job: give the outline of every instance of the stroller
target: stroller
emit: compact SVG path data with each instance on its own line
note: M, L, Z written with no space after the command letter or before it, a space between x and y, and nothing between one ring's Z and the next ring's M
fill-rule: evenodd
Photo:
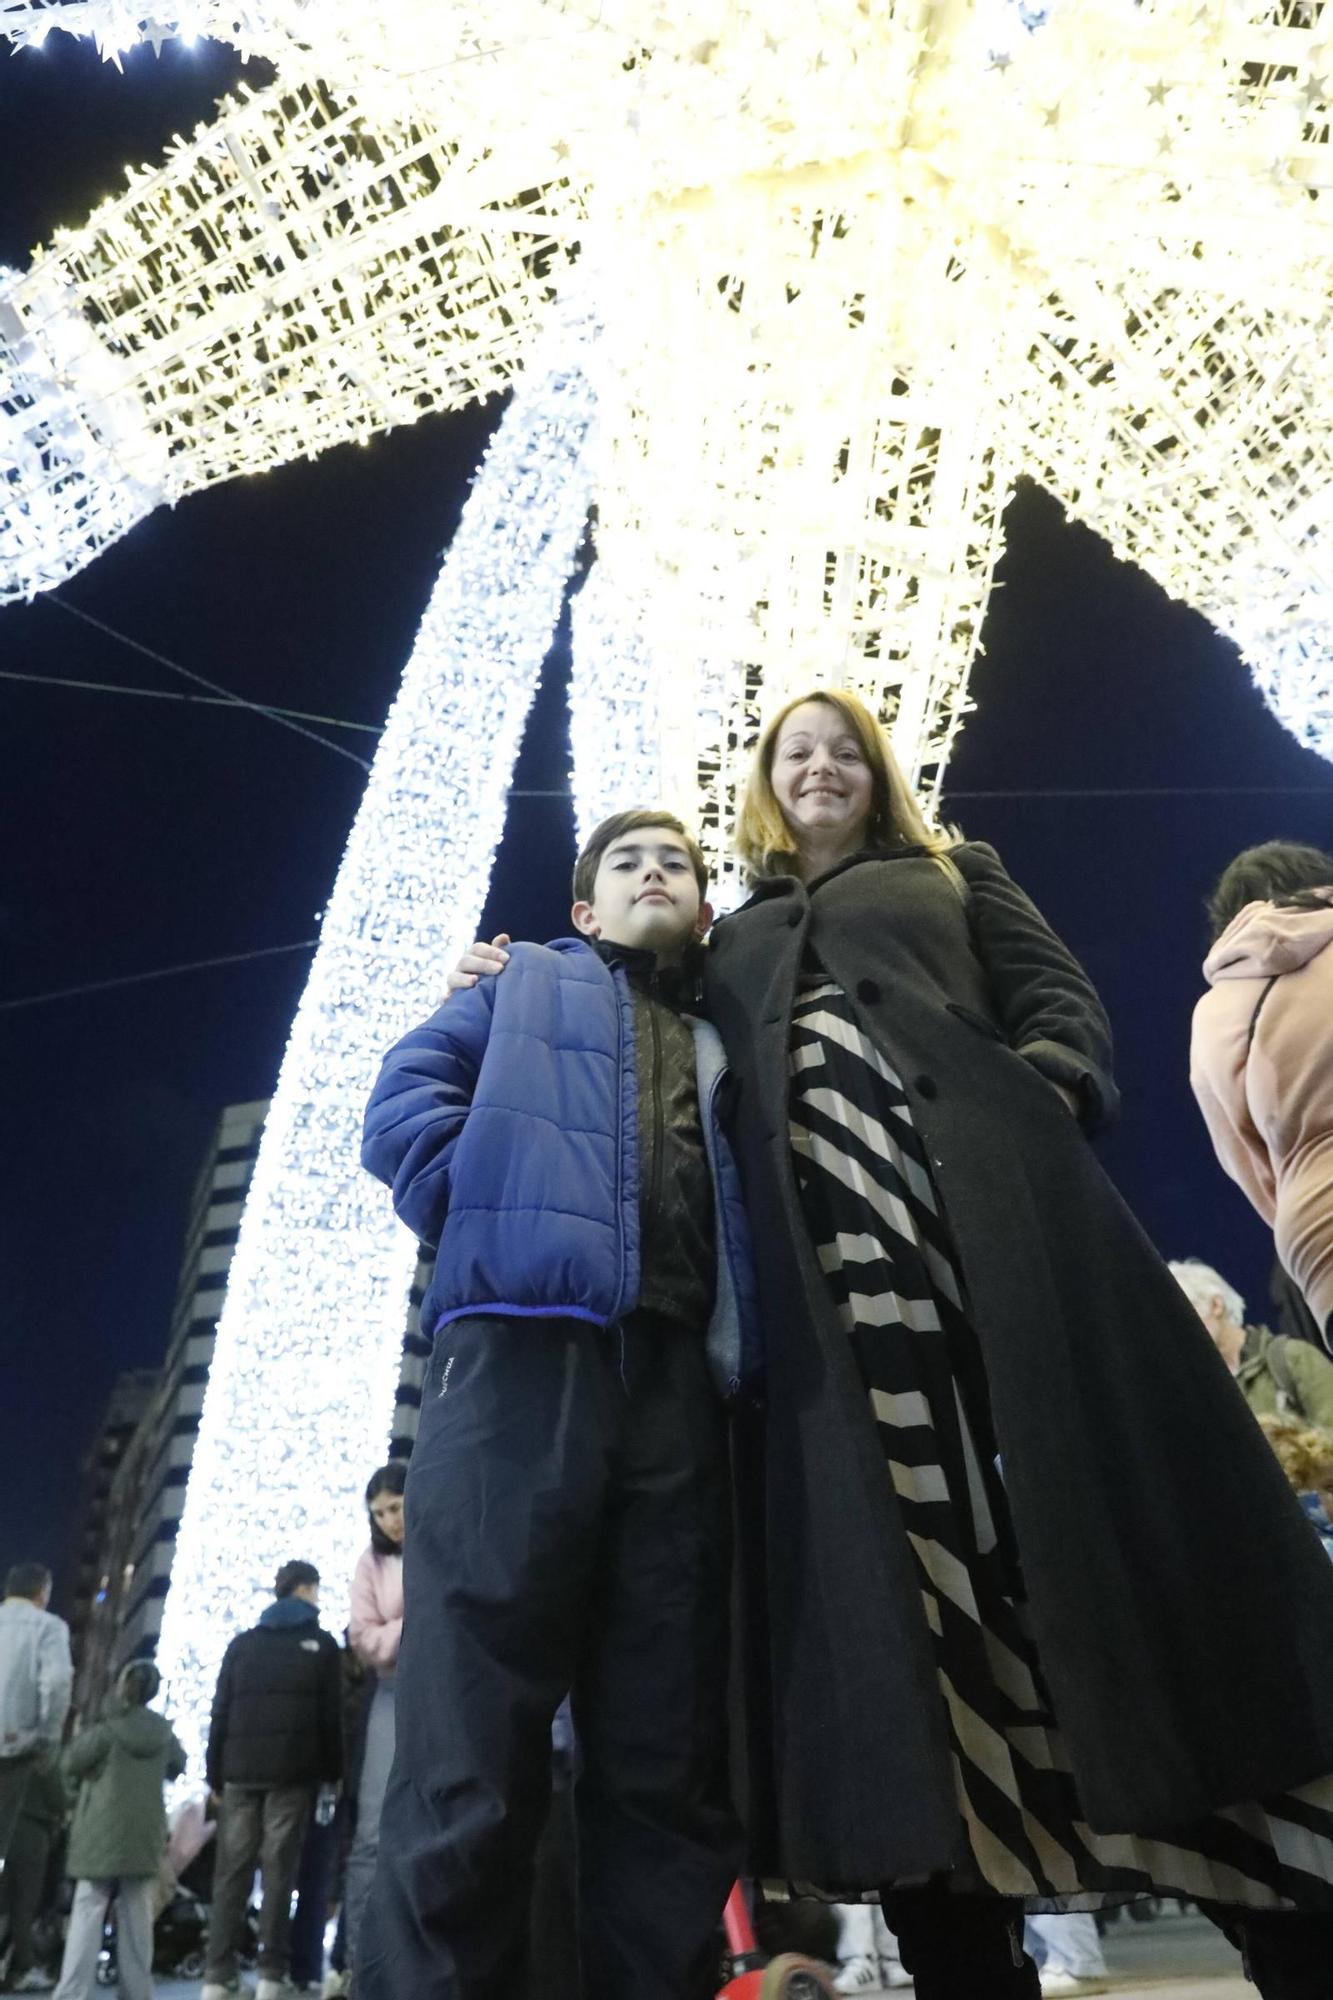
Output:
M207 1906L187 1888L179 1885L155 1921L153 1937L153 1970L156 1975L182 1980L199 1979L204 1971L208 1916ZM98 1986L111 1987L117 1986L119 1976L113 1904L108 1911L95 1975Z

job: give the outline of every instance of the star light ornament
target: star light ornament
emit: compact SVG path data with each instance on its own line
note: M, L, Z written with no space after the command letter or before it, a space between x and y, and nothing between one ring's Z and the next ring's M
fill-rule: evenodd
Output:
M480 906L522 718L591 499L596 561L574 608L574 786L579 820L651 795L693 806L715 858L726 853L743 751L777 701L814 680L855 686L892 725L900 756L930 796L961 720L1009 494L1023 471L1237 642L1271 705L1302 742L1333 756L1333 367L1329 148L1333 21L1297 0L1064 0L566 0L289 0L144 11L127 0L0 0L0 34L31 45L55 25L97 36L109 55L180 33L218 36L276 63L275 85L245 92L0 286L0 587L22 596L60 582L164 500L507 389L515 392L378 756L288 1054L237 1252L162 1643L170 1672L197 1705L222 1641L310 1508L309 1547L336 1590L356 1550L360 1483L382 1447L409 1258L356 1169L356 1120L379 1053L430 1001Z

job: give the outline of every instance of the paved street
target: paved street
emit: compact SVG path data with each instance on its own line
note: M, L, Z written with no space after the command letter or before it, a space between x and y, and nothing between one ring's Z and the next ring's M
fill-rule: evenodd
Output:
M1243 1979L1238 1956L1212 1926L1199 1917L1165 1916L1147 1924L1135 1924L1122 1917L1108 1930L1104 1943L1108 1966L1117 1980L1113 1990L1119 2000L1216 2000L1255 2000L1255 1989Z
M1110 1927L1105 1940L1106 1957L1114 1979L1114 2000L1255 2000L1255 1990L1242 1978L1238 1957L1212 1927L1200 1918L1168 1915L1146 1924L1135 1924L1123 1918ZM198 1983L158 1982L156 1990L161 2000L198 2000Z

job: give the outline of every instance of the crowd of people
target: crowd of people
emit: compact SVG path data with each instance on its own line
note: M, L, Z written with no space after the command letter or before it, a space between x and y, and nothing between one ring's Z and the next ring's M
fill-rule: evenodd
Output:
M1117 1115L1108 1020L1084 972L988 846L947 837L924 817L874 720L854 697L820 690L788 703L763 732L737 830L750 899L714 923L703 853L681 820L653 804L603 821L577 857L569 938L472 946L437 1012L387 1054L367 1112L363 1160L436 1261L422 1319L435 1335L412 1462L374 1475L346 1654L318 1626L318 1574L288 1562L259 1624L232 1642L219 1679L206 1765L217 1825L204 2000L234 1992L257 1871L259 2000L325 1979L365 2000L711 2000L721 1975L720 1915L736 1877L844 1905L837 1992L915 1988L920 2000L1004 2000L1102 1989L1093 1912L1138 1898L1188 1898L1238 1946L1263 2000L1326 2000L1333 1987L1333 1403L1333 857L1282 841L1242 854L1218 883L1190 1074L1219 1159L1270 1225L1298 1324L1270 1334L1208 1265L1161 1262L1087 1143ZM146 1993L141 1849L103 1847L117 1786L158 1792L180 1755L140 1666L121 1679L112 1717L65 1750L61 1777L80 1791L68 1869L78 1879L59 2000L87 1991L90 1944L118 1884L121 1985ZM39 1593L0 1613L0 1831L5 1853L62 1726L60 1671ZM330 1905L342 1912L332 1971L318 1958ZM24 1709L8 1661L31 1657L34 1691ZM294 1959L307 1904L315 1961Z

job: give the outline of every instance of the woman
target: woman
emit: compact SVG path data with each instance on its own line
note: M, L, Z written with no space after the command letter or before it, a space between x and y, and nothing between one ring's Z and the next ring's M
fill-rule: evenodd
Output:
M1225 870L1209 902L1214 944L1202 968L1210 989L1195 1008L1190 1057L1191 1082L1219 1160L1274 1232L1280 1263L1295 1282L1330 1346L1333 1341L1333 961L1333 857L1312 847L1277 840L1243 851Z
M1326 2000L1333 1925L1333 1577L1273 1458L1189 1305L1094 1160L1084 1140L1115 1115L1108 1024L1089 981L988 846L950 843L927 826L875 722L855 698L823 692L789 703L763 733L737 835L755 893L714 929L705 970L705 1006L722 1033L737 1088L734 1131L756 1243L768 1346L765 1408L737 1414L745 1663L746 1806L758 1872L858 1891L879 1887L919 2000L1017 2000L1040 1990L1021 1943L1023 1902L1087 1903L1159 1889L1209 1902L1245 1946L1264 2000ZM497 970L503 951L474 946L449 983ZM1309 1800L1277 1796L1322 1779Z
M1188 1305L1083 1141L1115 1113L1108 1024L1088 980L987 846L949 843L926 826L873 719L853 697L821 693L790 703L764 732L738 830L755 893L713 932L704 991L738 1079L736 1140L757 1242L769 1348L764 1419L744 1423L751 1681L768 1699L749 1705L752 1812L767 1869L851 1885L879 1884L919 1997L1036 1994L1036 1975L1017 1945L1018 1898L1090 1899L1158 1887L1222 1905L1266 1997L1324 1994L1333 1941L1333 1782L1294 1804L1275 1796L1333 1771L1333 1579L1262 1438ZM1305 1828L1301 1867L1284 1864L1295 1843L1284 1822ZM1274 1914L1295 1897L1317 1914Z
M348 1964L355 1969L357 1941L376 1864L381 1812L394 1752L394 1679L403 1622L402 1552L404 1536L405 1462L390 1461L372 1474L365 1495L370 1527L370 1544L359 1559L352 1582L349 1639L354 1652L376 1677L367 1718L365 1748L359 1776L355 1830L348 1858L345 1897L345 1942Z
M147 1707L161 1688L160 1673L150 1661L134 1661L121 1671L106 1719L73 1740L62 1758L66 1778L80 1786L69 1844L67 1868L77 1883L55 2000L92 2000L107 1908L114 1895L116 1903L118 1982L125 2000L152 2000L153 1899L168 1835L162 1785L185 1771L185 1755L167 1720Z

